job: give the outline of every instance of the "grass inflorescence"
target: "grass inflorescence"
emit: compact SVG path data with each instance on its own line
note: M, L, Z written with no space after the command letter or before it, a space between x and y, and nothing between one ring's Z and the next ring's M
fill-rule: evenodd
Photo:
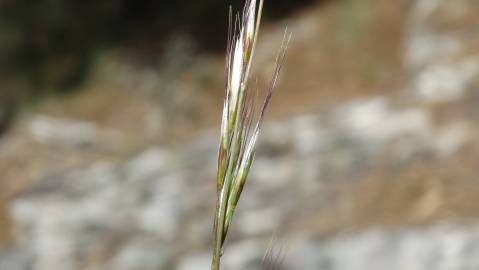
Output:
M217 181L217 204L214 223L214 252L211 270L216 270L220 269L220 261L225 240L240 197L252 164L255 153L255 147L266 110L270 102L280 71L285 59L286 49L291 35L285 36L276 59L276 63L272 78L268 86L266 95L260 108L256 112L257 89L253 90L249 85L249 76L259 30L264 0L247 0L241 18L238 14L233 21L231 8L229 19L230 23L225 68L225 95L222 118L219 151Z

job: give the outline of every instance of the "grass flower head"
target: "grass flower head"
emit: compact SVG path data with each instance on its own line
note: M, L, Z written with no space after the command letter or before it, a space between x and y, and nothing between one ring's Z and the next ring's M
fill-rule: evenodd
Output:
M249 75L259 30L263 5L264 0L247 0L241 18L237 15L233 23L231 8L230 12L230 23L226 59L225 75L226 89L222 118L218 164L217 185L217 205L214 226L215 245L212 266L212 270L219 270L223 245L237 205L252 164L254 157L256 144L265 112L269 104L280 71L285 58L286 47L290 39L290 35L284 39L276 59L276 65L263 102L258 113L255 111L257 91L249 88Z

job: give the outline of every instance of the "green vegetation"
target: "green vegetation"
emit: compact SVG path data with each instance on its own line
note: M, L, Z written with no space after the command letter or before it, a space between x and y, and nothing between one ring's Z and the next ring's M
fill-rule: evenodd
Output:
M218 163L217 188L217 205L214 222L214 250L211 270L219 270L223 247L240 197L251 167L255 153L255 147L264 115L267 108L280 71L285 58L286 48L290 38L286 36L276 60L276 67L269 85L267 95L261 107L259 116L255 117L255 100L257 95L249 85L249 75L260 25L263 6L263 0L247 0L245 6L242 18L229 36L226 63L226 94L223 111ZM232 16L230 12L230 29L233 29Z

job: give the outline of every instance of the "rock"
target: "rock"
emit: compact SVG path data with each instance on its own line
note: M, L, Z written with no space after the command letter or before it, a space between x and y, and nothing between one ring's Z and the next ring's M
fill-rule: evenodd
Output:
M187 270L206 269L210 269L211 263L211 258L212 254L208 253L197 253L199 254L190 255L180 261L178 267L175 269L180 270Z
M461 97L468 88L472 81L478 77L479 73L479 63L478 59L471 58L467 58L458 62L437 64L426 68L419 74L415 84L415 90L419 96L421 98L428 101L437 102L441 102L453 100Z
M271 207L271 208L251 210L238 217L237 223L242 234L247 235L259 235L271 232L278 228L281 223L281 218L285 216L283 211L279 208Z
M128 169L137 168L138 160L147 160L144 156L129 162L125 167L127 172L122 176L117 167L110 164L97 165L79 174L72 174L62 179L53 180L39 192L19 201L13 205L12 213L22 229L22 238L29 242L24 251L30 250L35 255L35 269L51 269L59 266L63 269L78 269L80 262L75 259L75 254L84 253L98 245L103 241L108 241L109 235L114 234L122 235L126 232L137 230L147 234L152 233L157 239L157 245L171 241L178 235L177 231L180 217L188 207L185 202L177 200L181 196L184 189L182 183L184 178L180 175L168 175L166 171L160 169L155 172L165 176L151 175L148 165L142 167L147 173L130 174ZM133 238L132 243L126 241L124 256L137 256L142 251L135 251L134 248L143 245ZM132 175L136 177L123 178ZM148 257L148 252L143 255Z
M100 131L93 123L70 120L71 119L61 119L43 115L41 116L37 116L30 122L30 130L34 138L42 143L59 144L71 147L79 147L93 145L98 145L105 141L104 136L104 132Z
M454 13L461 9L460 13L467 9L473 9L475 4L473 2L461 0L452 3L439 0L420 0L414 1L410 16L408 28L409 32L409 39L407 43L407 47L406 60L409 67L414 71L433 63L447 58L464 50L464 44L467 44L466 40L468 37L460 34L458 31L452 31L448 28L441 29L439 26L448 24L452 18L448 16ZM462 29L471 27L474 25L464 23L462 28L451 28L454 29ZM455 20L461 20L465 15L463 12L462 16L459 14Z
M224 269L231 270L238 270L242 269L247 270L257 269L261 262L262 258L265 253L267 249L267 240L262 241L258 240L247 239L239 242L230 244L225 250L225 254L222 259L222 262Z
M129 270L135 270L139 269L146 270L151 270L164 269L169 262L168 260L171 256L171 250L148 237L141 237L130 240L115 253L109 262L105 265L95 268L88 268L92 270L94 269Z
M419 97L430 102L441 102L453 100L461 97L471 83L476 79L479 72L479 66L477 56L469 46L475 42L478 37L475 24L467 20L475 13L479 6L476 2L460 0L455 2L435 0L420 0L414 2L409 27L409 36L406 60L408 69L415 75L412 88Z
M127 160L114 163L98 162L83 170L53 176L20 198L12 205L11 213L18 226L22 244L20 248L26 254L36 254L30 259L38 270L60 267L66 270L77 269L92 258L91 250L99 250L110 255L96 262L97 269L152 269L161 264L173 261L177 251L189 246L206 247L210 241L211 218L214 204L214 170L216 166L216 138L208 134L187 145L171 147L152 147ZM276 132L271 138L264 138L271 148L277 147L283 150L259 152L240 205L237 221L233 227L237 234L247 238L267 234L275 230L286 220L313 212L320 206L322 187L325 182L357 173L364 163L379 155L390 142L407 139L403 143L393 144L393 153L400 151L396 159L409 158L404 149L410 149L409 153L426 150L440 157L447 157L459 149L469 138L468 122L435 127L425 109L412 106L397 106L387 97L368 100L357 100L317 115L308 115L270 124ZM254 265L262 251L249 242L238 244L232 242L228 267L232 269L248 269ZM152 250L161 251L166 245L170 251L157 258ZM192 263L187 260L180 263L186 270ZM193 230L202 236L197 236L184 230ZM144 235L150 235L155 241L149 241ZM122 235L121 241L114 240ZM190 224L203 224L195 227Z
M398 270L404 269L419 270L425 270L434 269L441 270L458 269L471 270L479 268L479 250L476 244L479 237L479 231L477 226L468 227L448 224L444 225L435 225L423 228L417 228L413 227L395 230L373 229L361 232L350 233L325 239L316 239L304 236L294 237L290 244L290 251L285 260L286 269L301 269L349 270L360 269L381 270L385 269Z
M14 202L10 210L22 240L18 251L36 256L27 258L38 270L60 268L65 270L76 269L95 258L93 253L110 254L92 264L92 269L150 269L174 261L178 251L190 247L207 248L211 239L211 217L214 205L214 177L216 164L217 138L209 133L188 144L170 147L151 147L127 160L116 162L97 162L82 170L52 176ZM263 139L272 147L280 150L259 149L257 158L240 204L239 213L232 230L253 242L231 243L229 259L225 259L225 269L249 269L257 264L266 249L257 248L250 237L265 235L277 229L287 229L285 221L316 212L322 202L321 189L326 182L358 173L363 165L382 153L384 147L392 142L406 140L402 143L392 144L393 153L400 152L391 162L409 157L404 149L410 149L409 153L426 150L444 158L454 153L470 138L467 122L437 126L433 124L427 111L418 107L396 105L386 97L351 102L317 115L312 114L269 124L276 133ZM194 257L179 263L186 270L196 263ZM362 252L358 260L371 255ZM8 256L7 262L15 261L15 256ZM311 265L316 264L316 259L311 259ZM327 265L327 261L323 260L318 263ZM151 250L159 251L158 257ZM340 244L334 244L339 248L344 249Z

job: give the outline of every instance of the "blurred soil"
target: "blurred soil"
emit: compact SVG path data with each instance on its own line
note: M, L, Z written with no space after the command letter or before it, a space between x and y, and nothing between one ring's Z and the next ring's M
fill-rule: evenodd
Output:
M8 209L8 204L3 200L1 201L0 202L0 249L8 244L12 243L11 242L12 235L11 234L11 221L9 220Z
M275 105L271 108L276 115L285 116L307 112L321 108L326 108L353 98L358 98L381 94L390 94L404 83L403 52L407 6L395 4L397 1L369 1L345 1L326 5L320 10L311 9L298 14L298 18L291 26L294 37L288 55L288 63L275 96ZM264 39L271 38L265 35Z
M264 26L259 44L255 75L262 86L267 82L277 48L281 41L285 24L293 33L287 61L271 106L270 120L279 121L308 114L333 114L335 109L348 102L380 96L392 100L392 106L410 108L431 116L431 125L443 127L451 124L467 125L468 140L453 153L445 156L425 150L410 158L396 158L397 149L409 150L400 139L391 141L361 169L328 183L322 192L324 205L298 223L321 235L378 226L392 227L428 224L445 219L468 220L479 217L479 188L476 177L479 173L479 129L472 124L479 120L477 106L478 94L474 90L479 81L473 78L461 97L439 102L423 99L416 89L422 73L427 75L427 68L458 63L463 59L475 59L479 52L479 41L476 28L469 26L474 24L479 13L479 5L471 4L459 16L449 10L447 4L420 20L431 33L467 39L464 47L420 65L410 64L407 56L414 30L411 7L413 1L379 0L347 0L329 2L301 10L282 21ZM180 37L167 46L178 49L160 63L164 70L158 71L148 67L137 67L130 58L114 53L98 61L91 79L77 92L48 100L21 116L19 120L4 136L0 142L0 244L11 241L11 222L7 209L10 201L22 196L39 183L71 171L78 171L100 161L122 161L152 145L176 146L202 137L206 131L218 128L223 92L223 56L202 55L182 61L180 56L189 54L188 38ZM62 130L78 126L88 127L89 132L72 138L63 134ZM431 81L440 81L441 73ZM432 127L431 141L436 138ZM449 149L445 138L443 147Z
M418 160L406 166L399 166L381 160L371 169L355 178L354 182L345 179L342 183L333 184L328 190L330 202L318 215L306 222L306 226L322 235L327 235L333 232L341 231L358 230L377 226L393 228L415 225L423 225L451 219L467 223L474 222L479 215L479 189L476 176L479 172L476 165L479 161L477 142L467 145L452 158L434 161L426 160Z
M32 140L28 126L20 122L4 136L10 143L0 157L3 199L7 201L28 188L43 175L85 166L99 159L119 159L151 143L170 143L184 141L194 137L198 130L217 126L223 90L223 78L217 75L223 72L223 56L210 56L185 65L172 73L173 78L159 79L157 87L164 88L163 82L177 81L167 89L162 90L170 95L160 95L137 82L147 70L134 71L123 74L120 69L111 71L100 62L98 76L123 76L112 81L105 79L94 79L80 90L57 98L53 97L23 116L28 119L32 113L93 123L100 128L119 134L118 142L107 149L83 150L54 147ZM283 118L328 108L351 99L372 96L379 94L391 94L404 83L403 54L407 5L397 5L395 0L384 1L374 0L360 1L350 0L341 2L333 1L297 12L289 18L274 25L265 25L258 48L257 68L263 72L255 74L262 83L268 80L275 53L280 43L285 25L294 33L288 52L288 59L271 107L271 118ZM129 65L127 60L113 57L111 64ZM158 105L165 107L173 105L172 112L157 112ZM44 168L54 168L53 172L43 172ZM156 121L160 127L154 127Z

